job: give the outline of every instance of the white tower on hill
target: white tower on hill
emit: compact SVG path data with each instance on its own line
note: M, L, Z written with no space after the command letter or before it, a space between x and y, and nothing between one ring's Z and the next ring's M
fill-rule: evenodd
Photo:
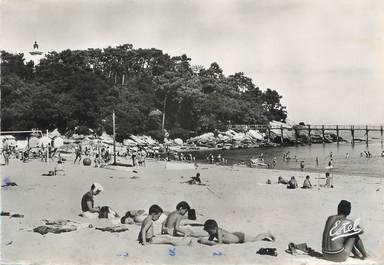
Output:
M35 66L39 64L41 59L44 57L44 53L40 50L39 51L39 46L36 40L35 43L33 45L33 51L31 51L29 52L30 56L28 56L27 61L33 60Z

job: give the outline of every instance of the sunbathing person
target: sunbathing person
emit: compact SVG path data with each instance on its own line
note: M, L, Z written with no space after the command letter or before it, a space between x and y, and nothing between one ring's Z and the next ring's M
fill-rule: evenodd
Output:
M285 179L280 176L278 178L278 184L284 184L285 185L289 183L289 181Z
M191 239L185 240L187 239L178 239L163 235L155 236L153 228L153 221L158 220L163 211L158 205L152 205L149 209L149 213L142 223L140 231L138 236L138 240L142 245L153 244L161 244L182 245L186 245L191 244Z
M81 202L81 208L83 212L83 216L85 217L92 218L97 218L99 214L100 208L101 207L95 207L94 204L94 196L98 195L99 193L103 191L103 187L98 183L93 183L91 187L90 191L89 191L83 195Z
M351 203L345 200L341 200L338 206L337 215L329 216L324 227L322 242L322 247L323 257L328 260L338 262L345 261L349 256L351 252L357 257L365 259L367 256L363 243L359 235L363 233L363 230L353 221L346 218L350 213L351 209Z
M201 184L200 173L197 173L196 176L191 178L192 179L187 182L190 184Z
M200 185L204 185L201 183L200 174L201 173L197 173L195 177L191 177L191 179L187 181L181 182L179 183L187 183L191 185L195 185L193 184Z
M190 229L182 228L180 227L180 223L182 219L183 219L185 215L190 209L190 207L188 203L184 201L181 202L176 205L176 211L170 213L165 221L162 225L162 234L166 234L174 236L188 236L192 234L192 232Z
M212 219L208 219L204 224L204 230L210 234L208 239L204 238L200 238L198 241L199 243L207 245L226 244L242 243L249 242L253 242L265 240L266 241L275 241L275 237L269 233L263 233L256 236L248 236L241 232L235 232L231 233L219 227L216 221ZM214 241L215 237L217 239Z
M307 175L305 180L304 181L302 188L305 189L311 189L312 187L312 185L310 181L310 177L311 176Z
M287 188L290 189L294 189L298 188L298 185L296 180L294 176L293 175L287 185Z

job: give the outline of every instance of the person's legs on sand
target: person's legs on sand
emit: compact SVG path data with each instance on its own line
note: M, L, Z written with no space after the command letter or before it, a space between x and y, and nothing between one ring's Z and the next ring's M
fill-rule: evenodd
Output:
M269 241L273 242L277 239L269 232L267 233L263 233L259 234L256 236L251 236L245 235L245 242L249 242L264 241Z

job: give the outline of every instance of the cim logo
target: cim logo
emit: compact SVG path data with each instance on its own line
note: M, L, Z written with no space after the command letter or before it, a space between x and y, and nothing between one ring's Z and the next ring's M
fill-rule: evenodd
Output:
M340 220L336 221L334 225L330 230L329 234L331 238L332 242L333 241L339 238L346 237L353 235L358 234L362 232L362 229L358 226L360 221L360 217L354 221L344 220Z

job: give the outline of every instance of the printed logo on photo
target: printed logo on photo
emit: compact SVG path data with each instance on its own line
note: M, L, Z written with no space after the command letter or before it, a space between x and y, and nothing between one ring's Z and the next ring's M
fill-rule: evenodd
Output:
M334 225L330 230L329 234L331 238L332 242L333 241L339 238L346 237L357 234L361 234L362 230L359 226L360 218L359 218L354 221L346 220L340 220L336 221Z

